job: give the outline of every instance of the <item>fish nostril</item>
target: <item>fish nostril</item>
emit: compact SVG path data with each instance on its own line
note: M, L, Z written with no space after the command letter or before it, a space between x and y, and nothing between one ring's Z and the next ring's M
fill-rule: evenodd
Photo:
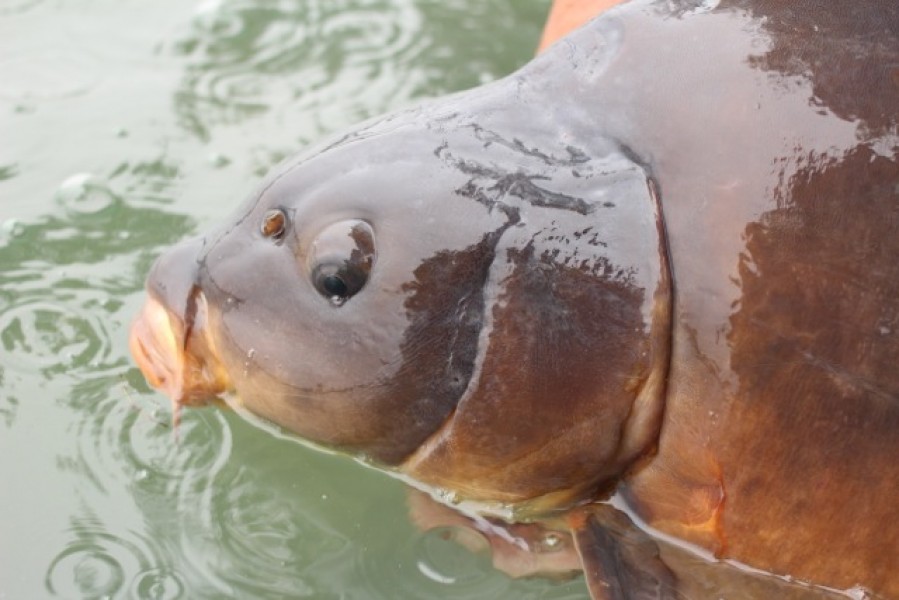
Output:
M181 341L182 351L187 351L189 342L195 326L197 322L198 309L202 295L202 292L198 285L194 284L188 294L185 307L183 319L183 333Z
M200 265L198 261L203 245L203 238L196 238L181 243L161 255L153 265L147 281L147 289L151 296L164 306L172 317L180 322L186 330L191 319L191 311L195 311L195 298Z

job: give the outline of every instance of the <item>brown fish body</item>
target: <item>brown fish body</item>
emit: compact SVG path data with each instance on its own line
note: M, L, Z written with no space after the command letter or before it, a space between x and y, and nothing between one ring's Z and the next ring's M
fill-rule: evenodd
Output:
M684 17L654 28L652 18L628 28L634 47L692 53L688 68L639 70L649 59L640 51L616 64L603 77L615 82L617 70L643 80L607 90L621 113L631 115L649 142L634 142L634 148L652 148L647 158L659 182L675 283L674 322L664 418L657 455L627 481L625 492L647 521L658 528L754 566L843 589L860 584L891 597L899 597L899 522L895 518L899 489L899 97L899 7L886 2L854 3L848 14L830 14L818 3L736 3L699 18Z
M649 526L757 568L842 590L859 586L886 597L899 597L899 235L899 6L886 0L856 2L849 6L736 0L717 4L633 2L593 21L505 80L379 120L283 165L228 225L161 258L147 284L153 299L131 341L149 379L185 403L233 388L247 410L321 444L344 449L466 498L508 503L533 512L570 506L611 491L616 485Z

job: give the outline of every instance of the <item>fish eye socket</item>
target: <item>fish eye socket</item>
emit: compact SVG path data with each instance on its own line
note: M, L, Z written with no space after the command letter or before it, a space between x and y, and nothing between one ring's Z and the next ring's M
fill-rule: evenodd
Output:
M260 228L261 233L264 237L276 239L282 238L286 228L287 217L282 209L271 209L265 213Z
M307 257L307 266L309 270L311 282L319 294L336 306L340 306L359 292L367 283L375 261L376 254L373 231L370 225L364 221L354 219L334 223L322 229L312 242Z

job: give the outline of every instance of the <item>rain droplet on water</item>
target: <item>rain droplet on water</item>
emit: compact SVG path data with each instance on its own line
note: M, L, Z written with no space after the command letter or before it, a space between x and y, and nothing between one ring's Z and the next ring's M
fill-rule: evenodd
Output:
M55 199L68 210L77 213L96 213L112 205L116 199L106 182L90 173L79 173L68 178L60 185L55 194Z
M0 225L0 237L12 238L21 235L24 231L24 227L16 218L11 218L4 221Z
M216 152L208 155L207 160L209 164L215 168L223 168L227 166L231 163L231 159L224 155Z

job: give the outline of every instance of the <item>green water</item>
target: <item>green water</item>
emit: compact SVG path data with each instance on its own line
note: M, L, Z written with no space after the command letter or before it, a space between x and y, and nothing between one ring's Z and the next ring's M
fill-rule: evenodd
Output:
M323 455L256 429L234 415L212 409L187 411L176 440L166 399L148 389L127 355L126 331L142 300L143 279L155 256L168 245L225 217L273 164L306 145L362 119L422 98L472 86L508 73L531 57L548 7L546 0L214 0L206 2L110 0L0 0L0 511L0 599L77 598L584 598L583 581L513 580L493 569L487 556L472 554L435 533L421 534L409 521L403 484L338 457Z

